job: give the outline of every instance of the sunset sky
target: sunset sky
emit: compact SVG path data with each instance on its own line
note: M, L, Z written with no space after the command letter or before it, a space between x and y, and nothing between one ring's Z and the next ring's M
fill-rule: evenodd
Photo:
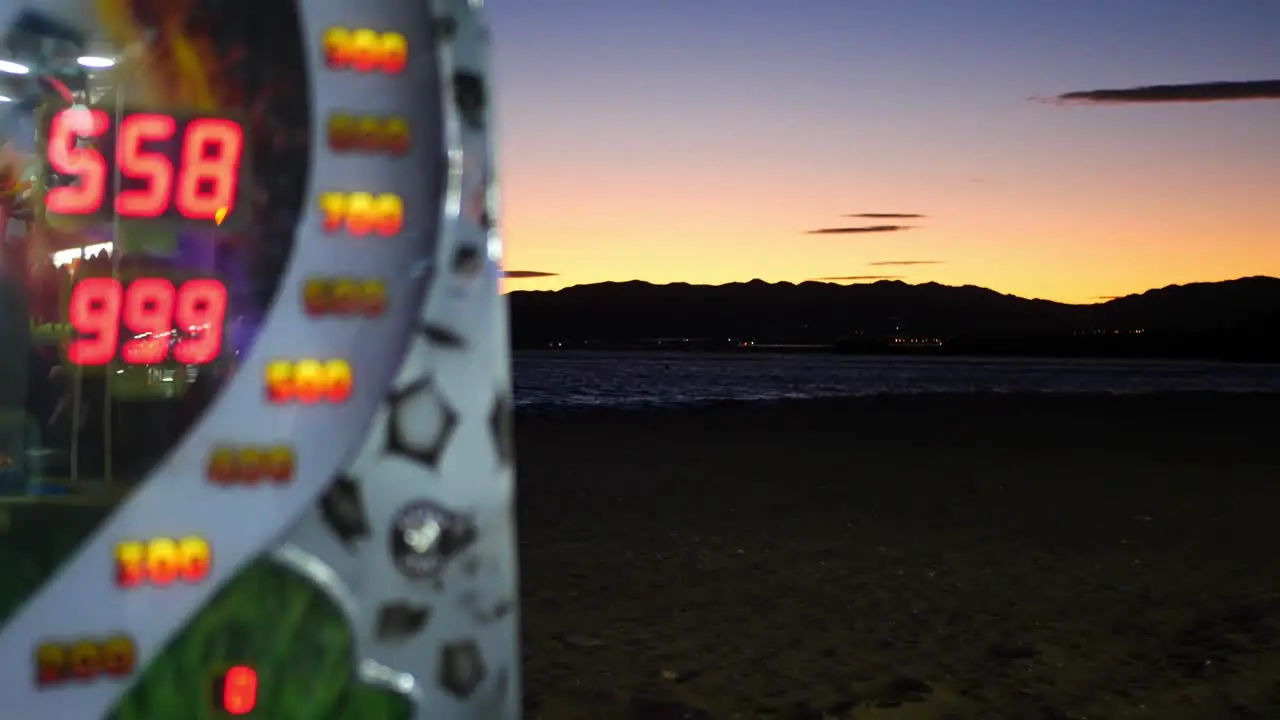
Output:
M1246 0L497 0L489 4L495 35L507 268L555 276L511 280L510 289L544 289L609 280L720 283L760 278L771 281L896 275L909 282L975 284L1024 296L1081 302L1173 284L1280 272L1280 91L1263 81L1280 78L1280 1ZM1046 101L1066 93L1217 81L1253 81L1253 85L1203 91L1210 95L1246 95L1234 101L1111 103ZM858 233L810 233L816 229L889 227ZM860 214L924 215L920 218L846 217Z

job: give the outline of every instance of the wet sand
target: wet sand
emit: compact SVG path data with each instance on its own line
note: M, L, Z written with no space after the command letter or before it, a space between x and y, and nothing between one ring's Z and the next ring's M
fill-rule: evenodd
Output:
M552 719L667 718L1122 719L1280 718L1280 397L1182 396L1132 398L1024 396L891 398L681 411L521 418L518 423L527 717Z

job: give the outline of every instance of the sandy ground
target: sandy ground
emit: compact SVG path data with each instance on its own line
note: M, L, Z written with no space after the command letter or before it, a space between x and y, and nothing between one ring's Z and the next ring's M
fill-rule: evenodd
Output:
M1280 397L1179 396L1134 398L954 396L726 407L695 411L523 418L518 422L527 716L555 720L718 718L1121 719L1280 719Z

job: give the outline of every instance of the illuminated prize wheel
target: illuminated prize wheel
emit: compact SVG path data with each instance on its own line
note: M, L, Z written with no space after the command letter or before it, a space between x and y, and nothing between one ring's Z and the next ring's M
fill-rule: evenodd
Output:
M5 206L25 224L0 236L0 660L0 716L17 720L158 720L244 717L283 720L514 718L519 716L509 354L500 276L489 102L488 31L475 0L0 0L0 175L18 178Z

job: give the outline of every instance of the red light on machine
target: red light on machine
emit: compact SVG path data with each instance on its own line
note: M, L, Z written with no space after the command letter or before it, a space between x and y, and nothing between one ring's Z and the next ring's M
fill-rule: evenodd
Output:
M215 678L213 690L214 705L217 710L231 716L245 716L251 713L257 705L259 679L255 669L246 665L238 665L232 667Z
M222 348L223 328L227 307L227 290L220 281L209 279L191 280L175 288L172 282L161 278L139 278L126 286L115 278L87 278L74 285L68 308L68 321L78 335L67 346L67 360L73 364L93 366L104 365L112 361L118 352L126 364L158 364L169 358L184 364L206 364L217 358ZM132 338L120 345L122 325Z
M227 216L235 217L243 170L243 155L246 143L244 128L237 121L225 118L185 117L149 112L128 113L115 125L114 114L102 109L79 107L62 109L53 114L48 127L46 150L49 171L59 178L74 178L74 183L46 183L45 200L46 210L54 216L93 217L115 214L122 218L141 219L172 218L220 225ZM122 182L118 191L110 180L118 174ZM84 147L79 140L88 139L91 143Z

